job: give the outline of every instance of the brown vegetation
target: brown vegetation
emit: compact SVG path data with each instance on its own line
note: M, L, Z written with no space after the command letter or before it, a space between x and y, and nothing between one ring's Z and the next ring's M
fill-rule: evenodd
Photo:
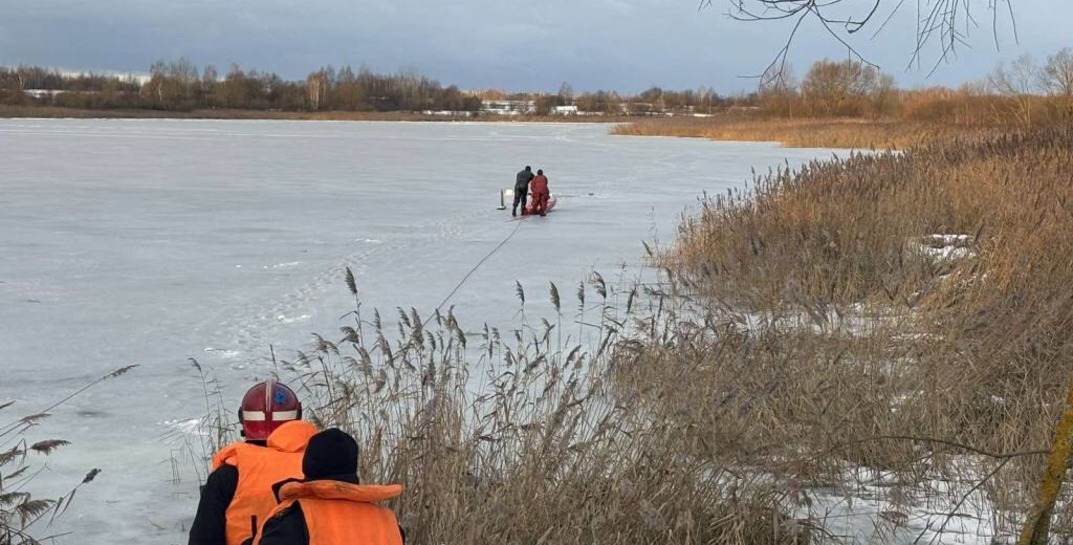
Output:
M710 118L668 117L644 120L616 126L612 133L621 135L695 137L732 141L776 141L791 147L820 147L862 149L904 149L916 144L925 144L957 136L969 138L1000 134L1021 128L1065 124L1073 120L1073 102L1063 97L1033 96L1018 98L937 89L922 91L899 92L893 114L886 116L833 117L806 115L796 116L784 115L761 109L752 112L723 113ZM1024 118L1023 111L1035 112L1030 117Z
M1068 332L1073 322L1073 250L1068 234L1073 228L1073 133L1069 126L967 141L955 139L917 147L901 154L856 155L849 159L814 163L799 173L780 172L758 180L753 192L710 198L699 216L684 223L678 246L662 259L699 302L708 320L762 324L741 342L752 345L752 354L725 356L727 338L704 344L682 376L664 379L665 362L637 365L638 380L686 401L710 388L744 395L753 419L745 423L719 409L712 417L711 429L740 429L735 446L793 464L802 476L843 460L892 471L910 488L925 475L953 471L963 478L976 478L999 513L998 530L1014 536L1022 513L1029 511L1043 464L1038 452L1050 446L1054 421L1063 410L1073 344ZM1056 514L1063 537L1069 534L1067 506ZM955 463L956 453L975 455Z
M200 70L184 58L174 62L159 61L152 66L147 80L125 77L88 74L65 74L37 67L0 68L0 103L11 105L48 106L84 109L141 109L183 112L198 109L231 109L271 111L311 111L334 110L369 112L421 111L428 110L476 111L481 100L463 93L455 86L442 86L439 82L414 74L383 75L364 70L323 68L311 74L303 81L288 81L273 73L247 70L233 64L227 74L220 74L212 65Z
M777 141L792 147L827 147L869 149L905 148L959 136L974 138L1036 127L1059 126L1073 122L1073 84L1073 51L1066 49L1052 55L1043 67L1036 66L1029 58L1021 58L1011 66L999 65L985 83L955 89L937 88L898 91L887 76L857 61L819 61L810 68L799 87L789 79L777 80L760 90L753 109L726 112L711 118L666 118L646 120L616 127L614 133L628 135L701 137L720 140Z
M413 73L382 75L363 69L325 67L309 74L304 80L286 80L275 73L244 69L234 64L225 75L210 65L200 70L184 58L173 62L154 62L148 78L95 74L70 74L34 66L0 67L0 104L16 116L26 111L91 110L106 112L100 117L161 117L156 111L170 112L168 117L185 117L192 112L201 117L304 118L305 114L329 112L332 119L345 118L367 119L354 113L445 114L460 117L480 112L483 100L508 100L528 105L521 112L539 119L550 115L557 106L573 106L595 118L650 114L665 111L711 111L735 102L706 89L674 91L653 87L633 97L605 90L577 93L565 82L557 93L486 91L466 92ZM222 115L204 112L226 111ZM239 111L257 112L242 115Z
M648 136L698 137L727 141L777 141L786 146L803 148L898 149L935 138L959 133L954 127L929 123L853 118L782 118L728 114L710 118L668 118L648 120L615 126L612 133L622 135Z
M474 543L816 543L831 532L824 510L839 495L883 506L859 510L873 540L950 532L952 519L978 518L998 536L1014 536L1032 500L1067 383L1073 321L1073 185L1073 131L1066 128L934 143L902 153L855 155L757 179L753 191L710 198L700 215L683 224L678 245L653 255L667 273L661 284L612 286L598 275L580 286L572 306L552 284L548 294L553 314L536 322L523 318L514 331L465 327L451 314L426 316L399 308L396 334L359 304L336 340L316 336L312 351L282 366L300 377L318 423L352 430L363 444L362 478L405 483L409 491L393 505L416 542L459 540ZM1071 536L1069 506L1059 505L1054 534ZM939 512L924 532L908 524L923 512ZM518 287L520 311L533 297ZM358 283L348 271L347 286L358 299Z
M378 313L363 318L358 310L335 342L316 335L312 352L281 366L299 376L317 424L340 426L354 433L362 445L361 476L366 482L404 482L407 491L393 505L413 542L615 544L664 543L790 544L808 542L811 522L793 519L781 510L787 493L758 468L730 466L710 430L695 428L696 421L668 413L612 379L623 354L634 354L640 338L650 347L675 339L655 298L633 291L616 289L598 276L578 288L575 304L561 299L556 285L546 292L556 315L507 333L485 326L469 333L451 313L421 316L414 310L397 310L398 331L393 335ZM639 338L628 332L636 320L648 333ZM531 296L518 286L519 304L524 309ZM348 271L350 290L357 296L358 286Z

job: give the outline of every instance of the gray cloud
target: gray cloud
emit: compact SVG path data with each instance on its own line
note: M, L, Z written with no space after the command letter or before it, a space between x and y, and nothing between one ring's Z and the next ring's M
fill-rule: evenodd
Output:
M214 64L224 69L232 62L298 79L322 64L365 66L381 71L415 70L467 88L554 89L567 80L578 89L613 88L631 92L656 84L679 89L707 85L725 93L752 88L755 82L739 77L759 72L781 46L788 30L787 23L761 24L734 21L725 16L726 3L699 12L694 0L459 0L439 4L416 0L182 0L103 0L92 2L69 0L0 0L0 64L37 64L74 69L144 71L155 59L186 57L199 65ZM990 13L977 13L982 25L971 33L970 47L928 79L930 65L904 70L913 46L914 13L906 8L876 39L863 32L852 42L869 59L895 75L903 85L955 84L984 76L997 61L1028 52L1039 58L1073 43L1068 29L1073 9L1066 0L1040 0L1030 5L1017 3L1021 42L1015 44L1005 19L1000 18L1001 51L996 50L990 30ZM814 24L806 26L798 37L791 60L799 72L820 57L844 58L846 51Z

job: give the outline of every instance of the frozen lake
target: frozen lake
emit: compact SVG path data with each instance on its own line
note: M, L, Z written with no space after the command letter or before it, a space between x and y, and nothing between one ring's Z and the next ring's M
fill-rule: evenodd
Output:
M200 380L187 358L196 358L219 379L231 404L254 380L267 375L269 344L286 360L309 345L310 332L337 333L338 317L354 305L342 279L344 266L353 268L365 307L376 306L388 317L398 305L430 312L467 272L517 225L498 206L498 190L512 185L515 172L528 163L547 172L560 205L549 217L524 219L515 237L468 280L452 301L463 327L477 331L483 322L509 329L517 308L513 282L520 281L537 301L545 301L549 280L569 292L595 268L611 280L623 266L641 262L643 240L670 241L681 213L696 204L699 195L743 186L751 171L831 155L827 150L785 149L773 144L610 136L606 125L127 120L0 120L0 402L18 402L0 414L0 423L35 412L96 377L129 363L142 367L76 398L30 435L32 440L60 437L75 443L54 455L33 488L39 494L58 497L94 467L104 470L51 531L76 533L58 542L182 544L196 505L198 478L187 468L174 475L171 460L178 448L171 423L200 417L205 411Z

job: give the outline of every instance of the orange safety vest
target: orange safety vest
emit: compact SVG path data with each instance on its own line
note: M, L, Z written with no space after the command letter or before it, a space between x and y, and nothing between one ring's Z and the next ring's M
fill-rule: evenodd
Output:
M302 460L308 440L318 432L313 425L304 421L291 421L280 426L268 438L265 447L242 442L229 445L213 456L212 467L214 471L224 464L236 467L238 471L238 481L235 494L226 512L226 545L240 545L246 540L252 537L255 531L277 505L272 487L275 483L291 478L302 479Z
M296 503L300 503L308 532L310 545L403 545L403 540L395 514L389 509L374 503L398 497L404 488L400 485L358 485L332 480L288 483L280 489L281 502L269 517L280 516ZM261 530L254 545L260 545Z

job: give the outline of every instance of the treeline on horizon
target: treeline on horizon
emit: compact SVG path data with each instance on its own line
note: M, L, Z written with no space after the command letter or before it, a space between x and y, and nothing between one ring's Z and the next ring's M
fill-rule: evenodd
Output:
M965 124L996 123L1029 125L1041 118L1057 115L1067 119L1073 117L1073 49L1063 48L1039 63L1027 54L1009 62L1000 63L983 79L964 83L957 88L937 87L904 90L897 87L893 77L860 60L821 60L814 62L798 81L789 67L779 67L779 72L766 79L757 92L754 103L764 114L787 118L800 117L816 118L835 117L897 118L916 121L938 121Z
M479 108L481 99L465 94L454 86L445 86L426 77L410 74L385 76L362 70L324 68L312 73L303 81L288 81L274 73L245 69L233 64L226 74L221 74L211 65L201 70L185 59L172 62L159 61L151 66L148 77L89 74L70 74L35 66L0 69L0 102L12 105L42 105L94 109L148 109L178 111L225 108L232 109L297 111L335 110L378 111L445 110L474 110ZM36 95L27 94L26 90L45 91Z
M510 93L496 90L466 91L414 73L383 75L364 69L323 67L302 80L286 80L275 73L244 69L235 64L223 75L210 65L200 70L186 59L154 63L145 77L85 73L75 74L34 66L0 67L0 104L19 106L51 106L86 109L140 109L182 111L221 109L298 112L337 111L370 112L414 112L437 111L476 113L482 109L482 101L531 101L535 115L547 115L559 106L576 106L578 112L605 115L660 115L668 113L712 114L735 106L778 117L852 117L893 118L961 123L1003 118L1023 124L1055 114L1073 118L1073 48L1055 52L1039 64L1027 56L997 66L985 79L952 88L898 89L893 77L859 60L819 60L812 64L798 82L789 66L782 66L776 75L764 79L757 91L728 98L708 89L676 91L654 87L632 96L610 91L576 93L564 82L557 93Z
M325 67L311 73L303 80L287 80L274 73L242 68L236 63L223 75L212 65L200 69L185 59L171 62L159 61L153 64L147 77L124 76L86 73L66 73L38 66L0 67L0 104L48 106L89 109L147 109L171 111L190 111L200 109L230 109L303 112L316 111L418 112L431 111L478 112L484 100L532 100L537 115L547 115L556 106L576 105L580 111L613 114L623 113L623 104L629 104L635 113L662 111L710 111L742 101L720 96L709 89L670 91L655 87L633 96L605 90L575 94L569 84L564 83L558 93L511 93L495 90L468 92L421 75L409 73L386 75L363 69Z

